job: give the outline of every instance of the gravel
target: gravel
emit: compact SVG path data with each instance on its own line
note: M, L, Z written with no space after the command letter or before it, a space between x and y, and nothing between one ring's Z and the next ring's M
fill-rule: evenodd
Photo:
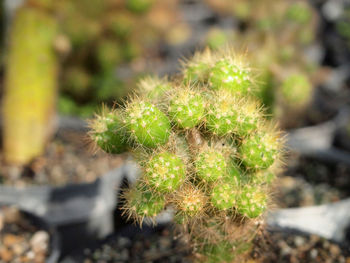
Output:
M125 156L118 155L114 156L95 150L91 143L87 139L86 134L74 132L65 132L58 138L49 143L43 156L37 158L25 167L11 166L4 163L2 154L0 151L0 183L10 185L21 187L29 185L52 185L59 186L72 183L92 182L107 172L121 165L125 159Z
M44 262L49 252L49 240L50 242L49 234L45 231L39 229L30 222L20 211L13 207L0 207L0 263L23 263L21 262L39 263Z

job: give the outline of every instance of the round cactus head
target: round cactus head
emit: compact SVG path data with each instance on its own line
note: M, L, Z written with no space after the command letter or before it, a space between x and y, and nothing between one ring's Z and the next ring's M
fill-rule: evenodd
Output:
M181 128L185 129L189 129L194 127L200 124L204 117L205 109L205 104L204 99L200 93L189 89L188 90L178 89L172 97L170 103L168 111L172 121Z
M150 159L145 165L145 178L148 183L153 187L160 192L171 192L177 189L183 182L185 178L186 173L185 166L184 162L176 155L166 151L155 154Z
M135 186L135 188L130 190L125 194L126 202L124 208L126 214L141 223L143 222L144 218L153 218L159 214L165 207L165 200L164 196L157 193L149 189L145 185L139 184Z
M239 190L239 185L233 180L225 179L217 182L217 184L212 188L211 195L211 201L214 207L220 210L226 210L235 207L238 194Z
M255 218L261 215L265 211L267 204L267 194L263 190L253 186L247 185L245 186L244 186L239 195L237 199L238 204L237 207L238 212L242 215L249 218Z
M125 123L134 140L140 145L147 147L154 148L160 145L164 144L168 141L171 131L171 127L170 122L167 116L159 109L154 105L148 102L140 101L136 100L127 105L125 109L125 112L127 116Z
M90 130L91 128L90 135L91 139L103 150L108 153L116 154L124 152L127 150L127 146L126 141L125 132L123 128L123 123L121 119L119 111L108 111L107 109L103 109L104 113L98 116L90 122Z
M230 135L236 130L237 126L237 122L236 122L238 115L237 111L235 106L240 99L235 97L231 93L224 91L219 91L209 95L207 106L206 127L208 131L214 134L221 136Z
M206 84L208 80L211 66L212 66L213 60L212 54L211 54L209 50L207 50L207 51L203 53L196 53L192 59L188 61L183 63L183 82L186 84L198 85L201 84Z
M231 61L227 59L221 59L215 63L210 72L208 81L211 88L215 90L223 89L228 91L235 95L245 95L251 91L251 80L250 73L249 69L245 68L239 64L235 64Z
M218 49L224 46L228 43L229 39L229 37L228 33L223 30L222 29L213 27L215 28L210 29L206 37L206 42L209 48L210 47L212 49Z
M281 91L282 100L290 107L295 108L299 108L304 106L308 104L312 97L312 85L308 79L308 77L303 74L294 73L290 75L284 80L282 84Z
M149 99L150 101L159 102L165 99L166 96L171 92L172 88L171 84L165 79L161 79L157 77L146 77L142 79L141 79L138 85L138 89L140 94L145 97Z
M262 131L245 138L242 142L239 148L239 152L243 163L248 169L254 169L256 170L269 168L276 160L278 160L280 150L279 148L281 144L280 140L277 134L272 134L266 131Z
M225 176L227 172L227 163L225 157L221 151L214 148L206 147L199 152L195 161L195 167L197 176L202 180L206 182L213 182Z
M176 220L180 223L185 223L194 218L198 218L199 215L204 211L206 203L206 195L199 189L190 185L188 185L181 188L176 194L175 204L178 210L175 216Z

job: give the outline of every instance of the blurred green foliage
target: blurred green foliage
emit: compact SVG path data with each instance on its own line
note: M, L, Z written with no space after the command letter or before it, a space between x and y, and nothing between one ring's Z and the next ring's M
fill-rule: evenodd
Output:
M62 35L67 44L63 50L64 58L61 76L62 81L61 98L59 102L59 110L64 114L86 116L94 106L103 102L111 105L116 102L120 102L127 94L133 90L138 71L145 71L144 55L157 48L159 43L164 40L164 34L169 26L159 27L158 22L170 26L175 22L174 17L173 0L91 0L88 5L84 0L61 0L53 2L51 8L58 18L60 23ZM173 15L165 15L165 21L157 21L153 18L159 13L158 9L165 6L170 8L160 9ZM121 73L116 69L121 65L132 73Z
M261 99L267 108L267 112L282 119L289 114L297 114L309 105L313 94L313 85L312 80L318 69L318 62L310 59L306 54L306 50L314 44L316 39L318 17L312 6L307 1L299 0L237 0L233 1L227 0L206 0L209 6L222 15L231 16L236 18L245 26L235 31L223 30L219 28L214 28L207 33L206 44L211 48L215 49L228 44L233 44L238 50L245 49L250 53L249 59L251 68L260 68L256 73L255 83L259 84L259 89L255 90L256 95ZM350 33L350 28L341 25L343 31ZM289 99L297 99L298 103L288 103ZM293 81L293 85L287 85ZM295 77L298 76L298 82Z

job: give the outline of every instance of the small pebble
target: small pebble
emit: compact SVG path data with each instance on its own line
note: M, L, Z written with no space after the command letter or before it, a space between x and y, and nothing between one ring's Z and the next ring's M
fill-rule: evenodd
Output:
M312 249L310 252L310 254L311 258L315 259L317 257L318 253L319 252L315 249Z
M305 244L305 240L304 238L300 236L296 236L294 240L294 242L297 247L301 246Z
M9 262L11 261L13 257L13 253L7 248L3 246L1 247L0 248L0 259L1 259L5 262Z
M4 222L8 224L16 223L20 221L21 215L19 210L15 207L4 207L6 208L2 208L3 213L4 217Z
M20 236L12 234L5 234L3 240L3 244L8 247L11 247L16 244L20 243L24 241L24 238Z
M45 231L44 231L40 230L42 231L37 231L32 237L30 241L30 245L33 251L38 252L42 252L47 250L48 246L49 238L49 234Z
M131 245L131 240L129 238L123 237L119 237L117 242L117 246L121 247L124 248L122 247L127 247Z
M123 249L120 254L120 260L124 260L124 261L128 262L129 256L129 251L127 249Z
M333 244L329 247L331 248L329 249L332 255L336 256L340 254L341 252L340 248L339 247L339 246Z

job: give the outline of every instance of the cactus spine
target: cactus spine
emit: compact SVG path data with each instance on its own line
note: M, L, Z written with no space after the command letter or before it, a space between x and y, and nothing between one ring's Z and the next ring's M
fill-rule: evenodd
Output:
M3 105L4 127L3 134L4 150L4 154L7 161L13 163L24 163L41 154L44 149L44 145L50 133L50 121L54 112L56 92L57 60L53 48L53 43L56 33L57 27L54 19L42 9L24 6L17 11L13 23L10 38L5 81L5 88Z
M164 80L147 78L140 83L140 97L130 99L121 112L110 112L117 115L124 121L124 131L119 131L120 136L124 136L130 149L141 166L143 174L137 183L126 194L125 214L141 223L145 217L155 218L167 204L175 208L175 221L183 227L183 234L188 235L196 252L201 255L199 259L209 262L220 262L231 261L244 251L256 229L256 222L266 209L269 201L269 186L274 175L275 168L279 166L282 153L283 141L278 130L264 118L262 107L251 97L253 74L247 66L237 62L236 56L227 57L227 53L232 54L229 50L213 53L207 52L196 54L194 59L185 63L181 78L170 82ZM92 125L92 134L96 134L96 128ZM100 145L95 135L91 137Z

